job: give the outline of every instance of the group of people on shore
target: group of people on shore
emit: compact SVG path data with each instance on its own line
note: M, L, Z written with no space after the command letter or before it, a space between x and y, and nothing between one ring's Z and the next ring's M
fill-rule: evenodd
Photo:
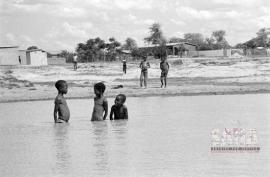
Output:
M147 88L148 72L149 67L150 69L150 65L148 61L146 56L143 56L139 66L140 70L141 68L140 79L140 87L141 87L145 86L143 87ZM161 59L160 65L161 73L160 79L161 83L161 88L167 86L167 77L169 69L169 65L167 61L166 56L162 56ZM75 54L74 53L73 60L74 66L74 70L77 70L78 66L77 67L78 60L78 56ZM127 70L127 62L125 58L122 60L123 66L123 73L126 74Z
M66 81L62 80L58 80L55 84L56 89L58 90L58 94L55 99L54 104L55 104L54 109L54 122L57 123L66 123L69 121L70 117L70 111L68 107L67 103L64 97L64 94L67 94L68 90L68 86ZM104 83L100 82L94 85L94 94L95 94L93 111L92 114L91 121L100 121L105 120L108 114L108 102L104 94L106 87ZM126 96L123 94L118 94L115 99L114 104L111 108L110 115L110 120L124 119L128 119L128 112L127 108L124 104L126 100Z
M145 86L143 87L147 88L148 70L150 68L150 64L147 60L147 58L148 57L144 56L142 61L140 63L139 68L141 69L140 80L140 87L141 87ZM161 80L161 89L164 85L165 88L167 85L167 77L169 69L169 65L165 56L161 57L160 67L161 71L160 82ZM126 74L127 64L126 59L124 59L123 62L123 70L124 74Z

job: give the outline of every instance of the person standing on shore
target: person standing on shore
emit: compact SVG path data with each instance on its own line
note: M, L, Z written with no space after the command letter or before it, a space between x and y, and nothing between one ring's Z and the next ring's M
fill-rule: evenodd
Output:
M77 54L74 54L73 59L74 66L74 70L77 70L78 57Z
M143 56L143 62L142 60L139 66L141 69L140 82L140 86L143 87L143 82L145 87L146 88L147 88L147 84L148 72L148 68L150 68L150 65L148 61L147 62L147 57L145 56Z
M21 57L19 55L18 61L19 59L19 63L21 66Z
M167 77L169 69L169 65L167 61L166 56L163 56L161 59L160 65L161 73L161 78L160 76L161 84L161 89L163 86L164 85L166 89L167 83Z
M122 62L123 62L123 73L126 74L127 64L125 57Z

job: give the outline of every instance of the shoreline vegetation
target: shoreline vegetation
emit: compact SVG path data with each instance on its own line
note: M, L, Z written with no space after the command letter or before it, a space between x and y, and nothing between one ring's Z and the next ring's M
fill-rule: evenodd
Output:
M262 58L169 58L170 69L168 77L168 84L167 88L160 88L160 78L159 60L149 60L151 67L149 71L148 88L139 88L139 82L140 70L138 67L140 61L131 61L127 63L127 75L122 73L122 62L90 63L79 63L76 71L73 70L73 64L67 64L63 66L49 65L51 66L0 66L0 103L30 101L53 100L57 92L54 86L55 81L62 79L67 81L69 87L69 91L66 96L67 99L89 99L94 97L93 88L94 83L102 81L106 86L105 96L111 98L120 93L124 93L128 97L176 96L218 95L247 94L257 94L270 93L270 58L266 57Z

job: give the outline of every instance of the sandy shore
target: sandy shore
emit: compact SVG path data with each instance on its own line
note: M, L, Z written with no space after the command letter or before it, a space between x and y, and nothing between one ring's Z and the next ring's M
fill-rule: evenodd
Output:
M263 93L270 93L270 58L264 58L217 59L188 59L170 59L169 62L171 67L168 79L168 84L167 88L160 88L160 82L159 78L160 74L159 65L159 61L150 61L151 67L149 73L148 88L139 88L139 79L140 71L138 67L138 62L132 62L128 63L127 75L123 75L121 68L121 63L116 62L112 63L97 63L79 64L79 70L73 71L71 63L64 66L44 66L40 67L28 66L0 66L0 102L30 101L37 100L51 100L55 98L57 92L54 86L55 81L59 79L67 80L69 86L69 90L66 96L68 99L75 98L89 99L94 97L93 88L93 84L100 81L104 81L107 87L105 94L108 97L115 97L118 93L123 93L130 97L161 96L179 96L202 95L246 94ZM123 85L123 88L113 89L119 85Z

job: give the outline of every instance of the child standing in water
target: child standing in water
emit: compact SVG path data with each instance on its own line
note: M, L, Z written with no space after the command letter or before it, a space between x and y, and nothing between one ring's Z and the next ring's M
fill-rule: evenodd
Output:
M108 112L108 104L107 100L103 95L105 91L106 87L102 82L101 82L94 84L94 92L96 96L94 99L94 106L91 121L98 121L105 120L107 116Z
M124 119L128 119L128 112L127 108L124 104L126 100L126 96L123 94L119 94L115 99L115 106L114 104L111 108L110 116L110 120Z
M54 116L54 122L57 123L67 123L69 120L70 116L70 112L68 106L64 97L64 94L67 94L68 88L66 81L62 80L58 80L55 84L56 89L57 87L58 93L58 94L55 99ZM58 112L58 116L57 118L57 114Z

